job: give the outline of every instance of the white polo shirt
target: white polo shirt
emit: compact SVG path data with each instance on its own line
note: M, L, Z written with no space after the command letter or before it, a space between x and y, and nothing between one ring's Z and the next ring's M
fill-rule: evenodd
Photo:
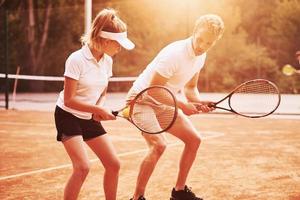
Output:
M95 105L105 88L107 87L109 78L112 76L112 65L113 61L111 57L105 54L103 56L99 62L96 61L87 45L84 45L81 49L76 51L70 55L66 61L65 65L65 69L64 76L77 80L77 88L76 93L74 98L85 103ZM68 107L64 105L64 90L60 92L56 105L66 111L71 113L77 117L83 119L91 119L93 113L82 112Z
M133 90L138 92L148 87L150 83L151 79L155 72L157 72L162 76L168 79L166 85L172 92L176 93L186 85L192 78L196 73L200 71L204 64L206 57L206 53L199 56L196 56L193 50L192 45L192 39L191 37L184 40L177 41L170 44L163 48L154 59L139 76L133 85Z

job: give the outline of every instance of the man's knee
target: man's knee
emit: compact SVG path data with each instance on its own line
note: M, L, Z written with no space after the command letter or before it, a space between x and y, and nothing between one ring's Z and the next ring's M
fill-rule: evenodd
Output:
M200 147L201 142L201 138L200 135L196 134L198 135L195 135L191 136L191 137L185 144L190 148L196 150Z
M167 144L165 140L162 135L144 135L145 138L148 144L149 148L149 153L152 155L158 156L162 155L165 150L167 146Z
M158 160L160 157L164 152L167 146L166 143L162 142L160 142L158 143L153 144L150 146L150 150L149 152L151 156L152 159Z
M162 155L165 150L167 146L166 143L160 143L155 145L154 146L154 150L156 154L161 155Z

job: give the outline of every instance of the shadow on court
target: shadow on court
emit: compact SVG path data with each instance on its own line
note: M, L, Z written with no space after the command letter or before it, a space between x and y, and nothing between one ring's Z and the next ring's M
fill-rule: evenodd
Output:
M271 200L275 199L286 200L300 200L300 194L300 119L274 119L270 118L258 119L247 119L233 115L199 115L190 117L203 136L203 140L196 160L188 179L188 185L192 187L194 191L206 200L219 200L223 199L234 200ZM61 144L55 141L56 132L54 124L53 113L49 112L21 111L9 111L1 110L0 115L0 140L1 144L0 181L0 199L62 199L64 185L71 172L70 161ZM132 196L140 162L147 151L145 143L137 130L129 123L121 118L116 121L111 121L103 123L114 142L122 163L119 182L118 199L127 200ZM150 200L168 200L171 190L175 183L179 156L183 148L183 144L178 142L175 138L167 135L170 145L159 162L149 183L145 196ZM80 194L80 199L88 200L95 199L104 199L102 186L103 168L94 155L89 151L90 158L92 163L90 172Z

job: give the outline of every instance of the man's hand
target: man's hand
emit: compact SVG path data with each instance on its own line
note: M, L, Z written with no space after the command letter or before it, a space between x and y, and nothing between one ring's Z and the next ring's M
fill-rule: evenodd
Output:
M205 113L210 112L216 109L214 108L216 107L211 106L215 103L208 101L202 101L198 103L194 103L195 107L196 105L197 110L202 112Z
M196 106L192 103L186 103L180 102L178 105L178 107L182 110L185 115L189 116L194 114L198 114L200 113Z

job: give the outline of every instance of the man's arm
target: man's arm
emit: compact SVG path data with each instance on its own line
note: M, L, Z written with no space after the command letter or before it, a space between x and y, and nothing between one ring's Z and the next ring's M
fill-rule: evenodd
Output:
M197 114L199 112L194 105L195 104L190 103L186 103L182 101L178 100L177 99L177 103L176 101L178 108L179 108L187 115ZM155 72L150 82L150 86L152 86L156 85L165 86L169 79L165 77L164 77L157 72Z
M214 110L214 109L215 108L207 106L213 102L205 101L201 101L200 95L197 87L199 75L199 71L198 73L196 73L190 81L185 85L184 89L184 93L188 101L193 103L198 107L196 108L200 110L203 112L208 112Z
M198 73L196 73L190 81L185 85L184 89L184 93L186 97L189 102L200 103L201 103L200 95L198 90L197 87L199 75L199 71Z

